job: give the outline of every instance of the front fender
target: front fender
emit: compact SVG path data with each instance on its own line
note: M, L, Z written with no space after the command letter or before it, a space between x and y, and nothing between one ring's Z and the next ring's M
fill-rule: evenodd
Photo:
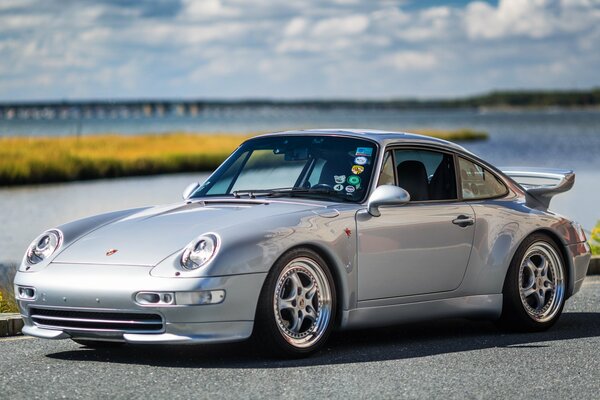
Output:
M168 277L177 279L263 273L267 273L279 258L290 249L301 247L309 247L320 253L328 263L332 273L336 278L336 287L341 294L340 299L345 310L356 302L356 228L353 211L347 211L335 217L325 217L309 211L286 216L285 225L282 225L281 217L262 220L260 226L245 227L235 226L215 232L220 236L221 246L217 255L209 264L193 271L184 270L180 265L181 251L176 252L165 259L152 269L151 276Z

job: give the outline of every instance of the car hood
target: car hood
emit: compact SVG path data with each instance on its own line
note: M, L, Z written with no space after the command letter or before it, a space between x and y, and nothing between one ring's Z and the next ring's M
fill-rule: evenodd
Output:
M154 266L170 255L180 250L195 238L206 232L219 232L228 227L239 226L241 230L259 226L262 219L279 215L305 211L327 212L327 208L317 203L270 201L268 202L235 202L209 203L199 202L153 207L115 221L91 231L67 247L55 258L54 262L66 263L107 264Z

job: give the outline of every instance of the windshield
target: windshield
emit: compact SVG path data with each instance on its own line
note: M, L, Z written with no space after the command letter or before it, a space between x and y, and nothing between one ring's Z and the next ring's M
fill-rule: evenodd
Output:
M368 189L377 153L376 143L360 139L329 136L274 136L250 140L238 148L209 178L191 197L217 196L254 197L260 196L273 197L318 197L338 201L360 202L365 196Z

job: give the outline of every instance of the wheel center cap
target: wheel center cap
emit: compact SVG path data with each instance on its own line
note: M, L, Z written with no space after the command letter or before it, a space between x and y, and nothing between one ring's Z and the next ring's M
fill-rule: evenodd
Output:
M300 308L304 308L305 306L305 302L303 298L302 297L299 301L299 304Z

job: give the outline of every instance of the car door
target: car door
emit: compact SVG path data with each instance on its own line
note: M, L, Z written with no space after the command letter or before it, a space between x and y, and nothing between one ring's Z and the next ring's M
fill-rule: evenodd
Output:
M396 184L408 191L412 199L406 205L380 208L381 216L373 217L365 211L357 213L358 243L358 296L360 301L450 291L458 288L465 274L473 242L475 220L473 208L459 199L454 155L437 150L418 148L397 148L386 153L380 177L379 184Z

